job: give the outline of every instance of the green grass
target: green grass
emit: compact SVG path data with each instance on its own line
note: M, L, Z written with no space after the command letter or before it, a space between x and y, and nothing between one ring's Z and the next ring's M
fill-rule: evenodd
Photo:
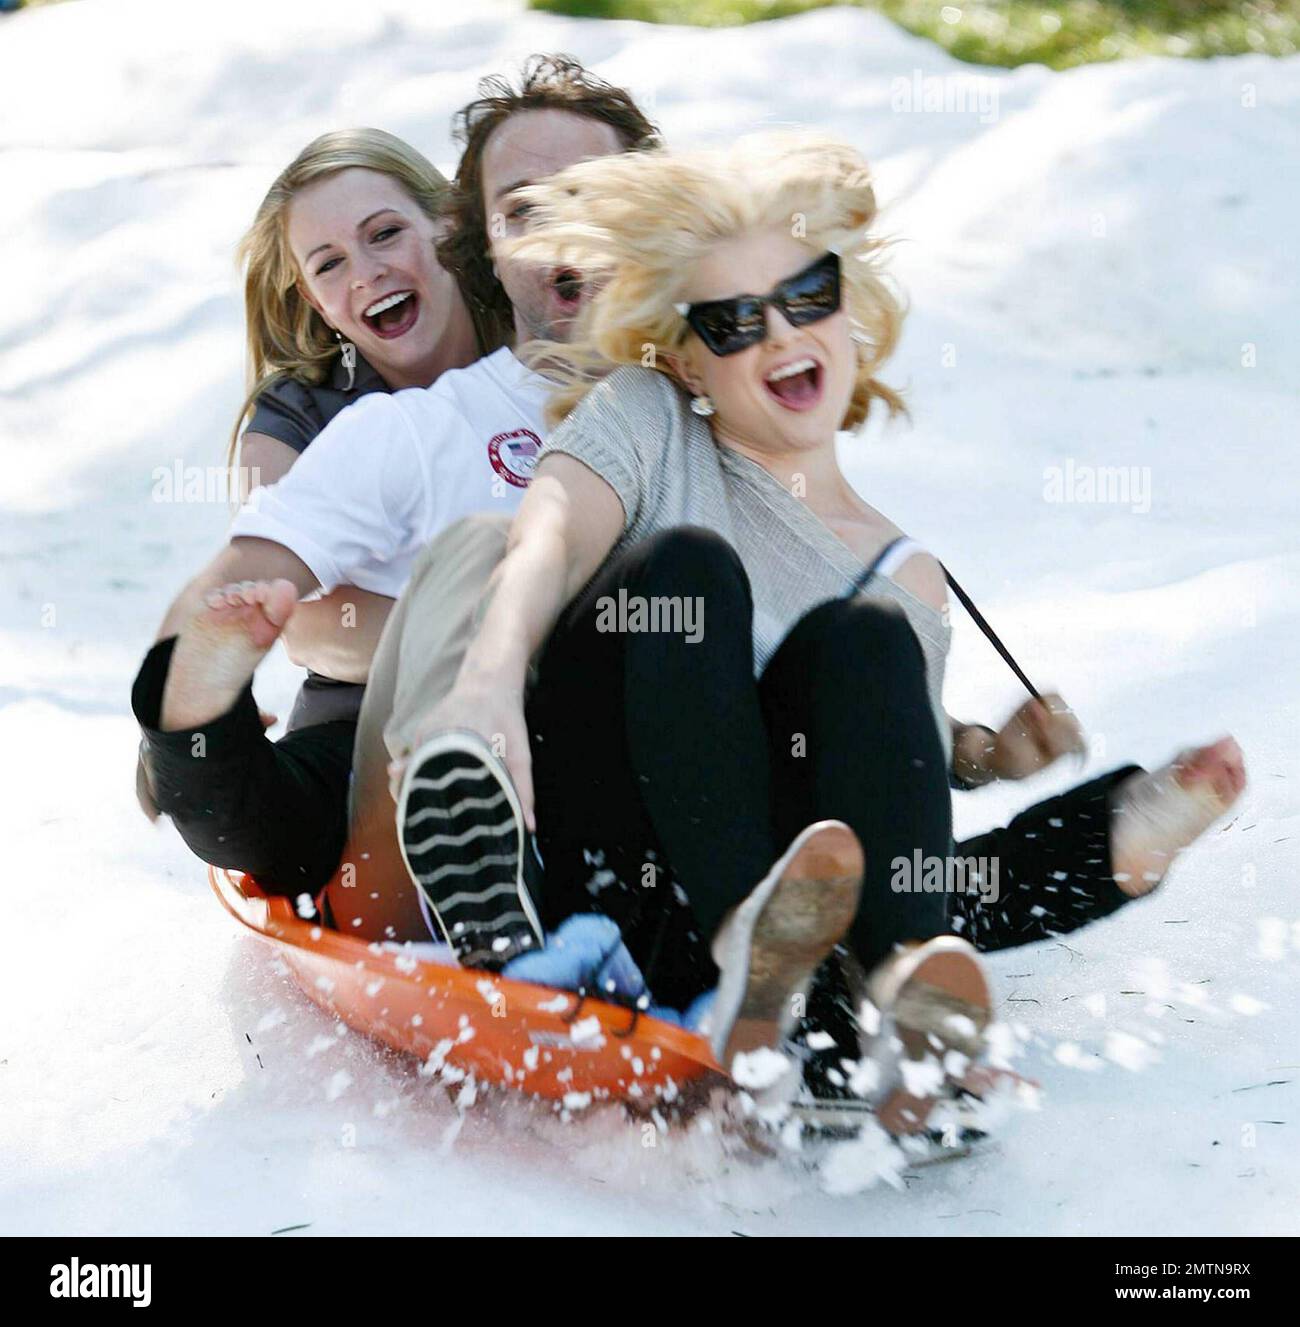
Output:
M849 0L859 6L880 11L912 33L932 39L957 58L972 63L1010 67L1035 61L1059 69L1086 63L1153 54L1200 58L1251 53L1286 56L1300 51L1300 0ZM528 0L533 8L560 14L714 26L723 26L794 15L825 6L833 0Z

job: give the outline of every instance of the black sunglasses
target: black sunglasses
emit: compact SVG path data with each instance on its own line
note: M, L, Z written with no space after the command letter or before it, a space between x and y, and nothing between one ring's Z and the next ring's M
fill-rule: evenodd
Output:
M767 296L745 295L693 304L680 303L673 305L713 354L720 356L734 354L764 340L767 334L766 305L776 306L793 327L810 324L836 313L841 306L840 265L839 255L831 251L779 284Z

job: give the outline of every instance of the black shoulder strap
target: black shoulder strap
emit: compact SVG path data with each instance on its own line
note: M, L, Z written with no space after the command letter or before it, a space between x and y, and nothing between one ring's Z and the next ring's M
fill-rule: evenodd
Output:
M879 567L886 558L898 545L908 541L908 536L902 535L897 537L881 549L871 564L864 569L854 582L848 596L851 597L861 592L876 574Z
M970 616L1034 699L1041 700L1041 695L1015 660L968 595L941 563L946 581ZM876 574L878 568L891 551L899 544L906 541L907 536L900 536L889 543L857 578L848 594L848 598L861 592Z
M948 584L976 624L1016 675L1034 699L1041 700L1040 694L967 594L942 564L941 565Z

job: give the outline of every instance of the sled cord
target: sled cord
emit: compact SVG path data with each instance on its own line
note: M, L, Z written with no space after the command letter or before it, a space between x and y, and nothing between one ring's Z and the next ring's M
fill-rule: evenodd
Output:
M976 624L1025 687L1033 699L1041 701L1042 697L968 595L956 581L944 565L940 563L947 583ZM902 552L901 563L917 547L908 536L899 536L887 545L854 581L846 598L860 593L886 563L892 561Z
M942 564L940 564L948 584L971 617L1035 700L1042 700L1041 695L1018 664L967 594Z

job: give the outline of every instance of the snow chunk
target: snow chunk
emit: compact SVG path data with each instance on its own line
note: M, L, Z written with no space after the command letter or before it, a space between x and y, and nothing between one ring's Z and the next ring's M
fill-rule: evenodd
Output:
M570 1036L575 1046L593 1049L598 1049L606 1043L599 1018L593 1015L588 1018L576 1021L570 1026Z
M761 1091L775 1084L790 1069L790 1060L784 1055L770 1047L762 1047L754 1051L738 1054L733 1061L732 1076L737 1085L752 1091Z
M858 1023L863 1033L867 1036L873 1036L877 1034L880 1027L881 1017L880 1010L869 1000L864 999L860 1004L858 1014Z
M886 1132L873 1120L867 1120L856 1139L831 1150L820 1168L820 1177L823 1189L833 1195L846 1196L863 1191L882 1181L899 1190L904 1187L901 1175L905 1165L904 1155Z
M944 1081L943 1067L934 1056L926 1056L924 1060L916 1061L905 1058L899 1067L905 1088L911 1095L922 1097L935 1094L942 1088Z

